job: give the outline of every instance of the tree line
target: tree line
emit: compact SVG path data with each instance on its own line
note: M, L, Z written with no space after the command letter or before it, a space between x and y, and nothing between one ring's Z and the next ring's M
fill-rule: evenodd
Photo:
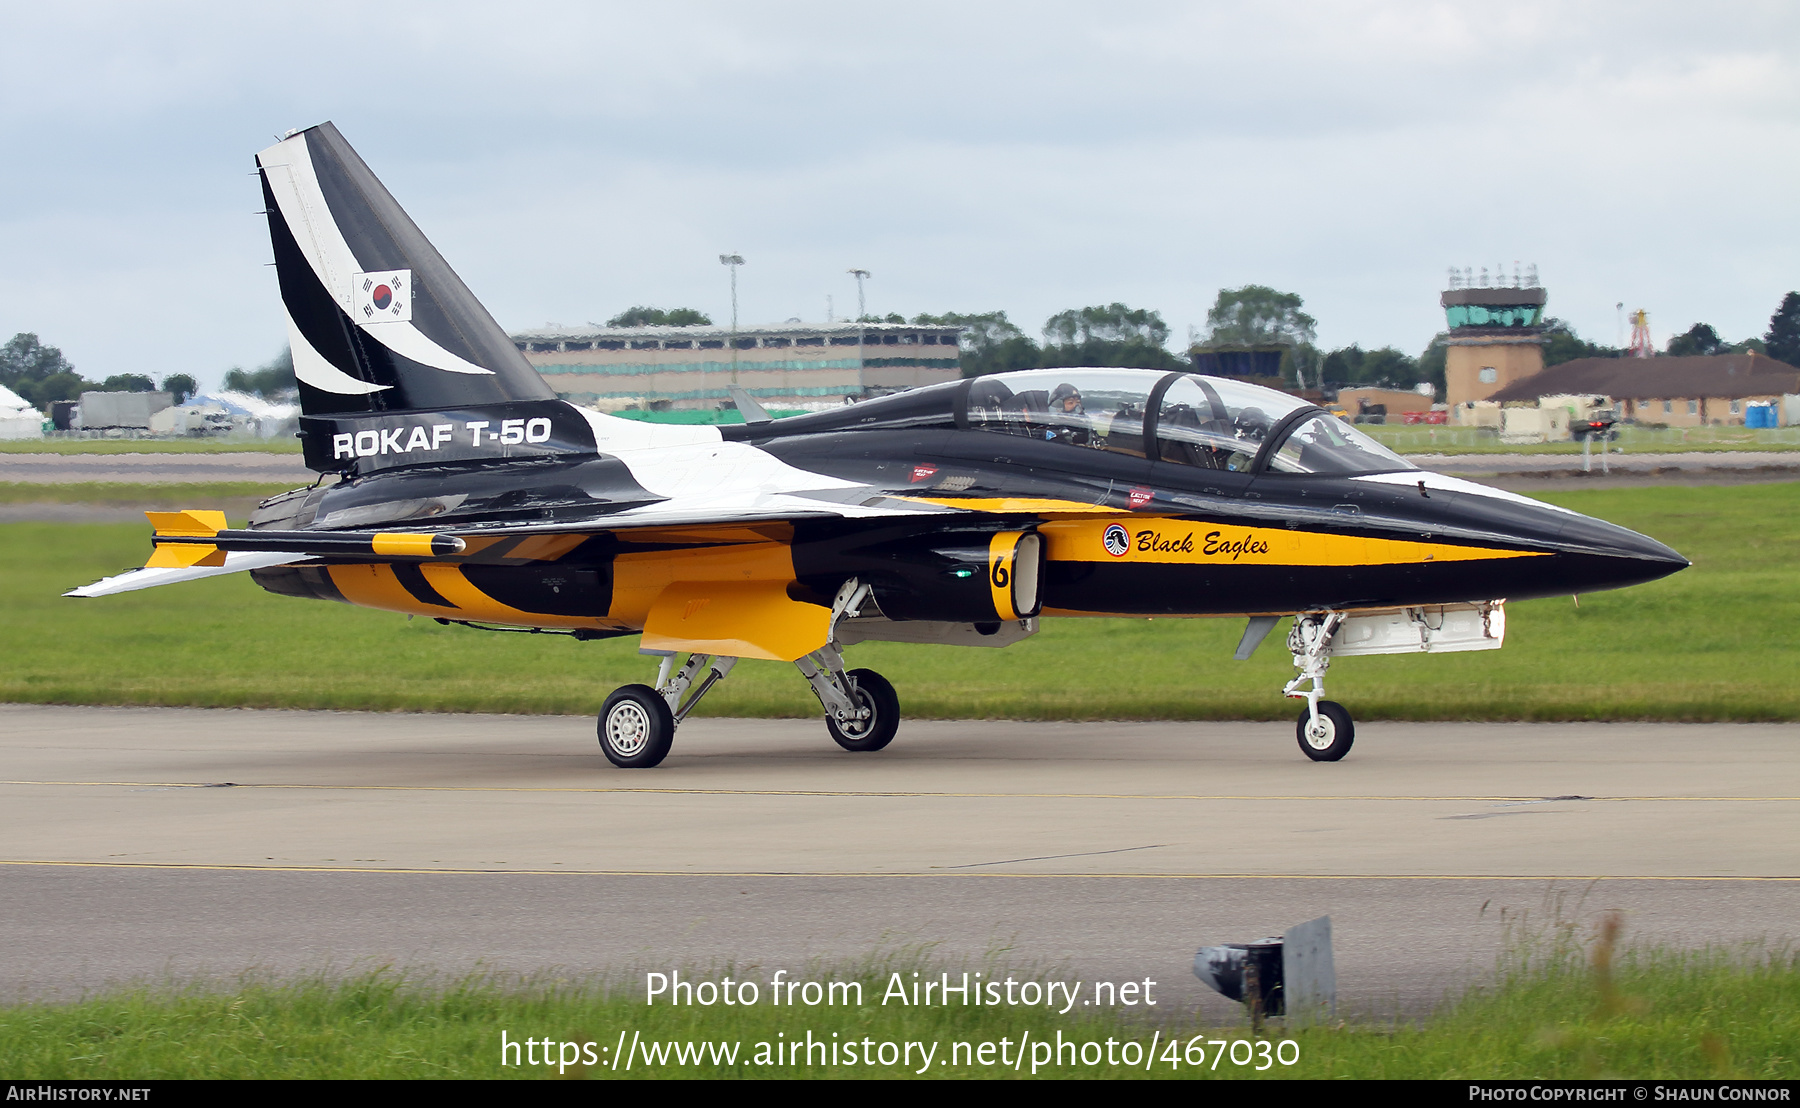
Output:
M1158 312L1115 303L1063 310L1046 319L1036 339L1012 322L1005 311L921 313L909 320L896 313L863 319L870 322L963 327L960 370L967 377L1015 370L1080 366L1182 369L1191 366L1190 356L1169 351L1170 328ZM1201 346L1283 346L1280 374L1287 384L1332 388L1362 385L1410 389L1424 382L1443 389L1448 332L1439 333L1418 357L1391 346L1366 351L1356 344L1325 351L1315 344L1316 321L1303 311L1302 297L1263 285L1220 290L1207 315L1207 332ZM0 383L40 409L56 401L77 399L82 391L152 391L159 386L149 375L125 373L94 382L80 375L57 347L42 344L37 334L21 332L0 348ZM1800 291L1785 294L1762 336L1727 343L1712 325L1699 322L1666 343L1667 356L1734 354L1752 351L1800 367ZM290 350L254 369L233 368L225 374L224 388L272 399L289 396L296 387ZM1547 319L1543 350L1546 367L1589 357L1624 357L1625 350L1584 340L1565 320ZM711 318L693 308L662 309L637 306L608 319L608 326L711 326ZM198 390L197 381L186 373L166 375L159 384L180 403Z
M154 391L158 386L148 375L127 373L112 375L101 381L89 380L78 374L59 348L43 344L35 333L20 332L0 348L0 383L31 404L45 410L54 402L77 399L83 391ZM177 394L177 402L194 392L197 386L193 378L185 374L174 374L164 378L162 388Z
M45 410L54 402L77 400L81 393L91 391L150 392L159 389L172 393L175 404L180 404L198 392L196 378L183 372L165 375L159 383L148 375L136 373L114 374L96 382L81 375L58 347L44 344L36 333L20 332L0 348L0 383L33 405ZM269 362L250 371L235 367L225 374L224 388L272 399L291 393L296 387L290 351L285 350Z

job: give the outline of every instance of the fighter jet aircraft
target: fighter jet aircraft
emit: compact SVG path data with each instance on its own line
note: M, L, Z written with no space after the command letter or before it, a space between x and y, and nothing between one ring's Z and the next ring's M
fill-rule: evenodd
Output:
M1298 674L1282 691L1306 702L1296 725L1300 750L1316 761L1342 759L1355 737L1350 714L1322 694L1332 656L1494 649L1504 641L1504 599L1575 594L1654 580L1689 564L1671 549L1634 532L1516 495L1422 471L1320 408L1281 392L1190 373L1098 368L1025 371L967 379L774 421L738 389L743 425L675 427L617 418L559 400L331 123L292 133L256 157L301 400L304 459L320 482L265 501L241 530L213 511L150 513L155 545L147 566L69 593L86 598L244 570L267 591L423 616L472 628L553 631L587 639L640 634L642 652L661 659L655 681L615 690L598 714L600 748L620 768L657 766L698 701L744 657L793 662L820 700L830 734L846 751L879 751L894 738L901 714L896 690L875 671L845 668L843 649L868 640L1003 647L1036 633L1043 618L1093 616L1235 616L1248 621L1236 656L1246 658L1283 617Z

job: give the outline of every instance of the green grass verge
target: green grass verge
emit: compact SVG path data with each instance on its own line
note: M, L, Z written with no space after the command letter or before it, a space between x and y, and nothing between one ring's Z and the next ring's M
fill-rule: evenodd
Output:
M241 574L90 601L62 598L60 592L142 563L150 547L144 524L0 524L0 621L9 648L0 654L0 699L21 702L589 714L616 685L649 680L653 671L632 638L580 644L561 636L496 635L385 613L269 595ZM1513 604L1505 649L1471 654L1345 658L1332 666L1331 691L1363 719L1778 721L1800 719L1800 688L1791 671L1800 638L1800 598L1793 554L1800 549L1800 484L1573 491L1544 498L1670 542L1696 564L1668 579L1627 590ZM1293 671L1277 635L1245 664L1230 661L1242 624L1223 620L1047 620L1040 635L1002 651L873 643L850 648L851 663L887 674L912 718L1129 719L1287 719L1297 710L1277 692ZM702 714L802 718L816 716L817 704L789 665L748 660L707 698Z
M1757 429L1738 427L1671 428L1663 429L1635 426L1620 427L1616 442L1608 444L1629 454L1762 451L1800 451L1800 427ZM1414 425L1364 425L1358 428L1400 454L1540 454L1581 455L1582 443L1570 441L1543 443L1503 443L1497 432L1465 427Z
M177 453L265 453L298 454L303 450L300 441L294 438L273 439L48 439L0 440L0 453L71 454Z
M765 972L685 973L688 980L760 981L758 1003L746 1006L646 1005L641 977L610 995L591 981L466 979L445 984L391 970L289 981L251 980L220 991L117 991L69 1004L29 1004L0 1009L0 1072L14 1079L475 1078L560 1076L558 1065L502 1064L501 1037L574 1043L565 1077L1015 1077L1080 1078L1537 1079L1619 1077L1645 1079L1800 1078L1800 961L1792 953L1641 950L1601 960L1568 946L1544 959L1518 961L1421 1024L1338 1025L1294 1030L1271 1020L1259 1040L1243 1023L1212 1028L1162 1006L1154 1019L1114 1008L1062 1014L1040 1007L883 1004L891 972L907 983L967 969L902 959L839 971L814 966L801 979L861 981L860 1003L844 991L837 1006L774 1007ZM853 1065L823 1050L798 1062L772 1048L809 1035L816 1042L857 1043ZM612 1057L628 1043L631 1068L584 1064L579 1044L590 1044L597 1063ZM670 1044L712 1044L699 1062L682 1062ZM900 1065L901 1049L878 1044L910 1042L932 1047L930 1067L922 1046ZM1011 971L1020 981L1069 977Z
M146 508L169 507L209 507L221 501L254 498L260 500L295 488L291 482L230 481L225 482L167 483L77 482L50 484L19 482L0 482L0 504L95 504L141 506Z

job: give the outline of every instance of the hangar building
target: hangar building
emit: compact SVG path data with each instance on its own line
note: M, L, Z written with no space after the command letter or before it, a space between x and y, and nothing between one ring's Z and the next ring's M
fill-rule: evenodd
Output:
M1730 355L1579 359L1553 366L1492 393L1487 399L1501 404L1538 401L1547 396L1595 396L1618 402L1620 419L1641 423L1685 427L1716 425L1765 425L1754 422L1759 414L1769 420L1766 426L1790 426L1800 420L1800 369L1761 354L1747 353Z
M788 323L736 328L714 326L606 328L551 328L513 333L512 340L561 398L608 412L709 413L730 405L728 388L734 382L769 409L818 410L875 395L953 380L960 376L959 327L877 323Z

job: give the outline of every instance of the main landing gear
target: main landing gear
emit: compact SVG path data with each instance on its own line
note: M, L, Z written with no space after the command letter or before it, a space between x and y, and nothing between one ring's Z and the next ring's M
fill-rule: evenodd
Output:
M662 658L655 686L636 684L620 687L607 700L598 718L598 742L609 761L622 768L652 768L669 753L677 726L690 714L706 693L730 673L738 658L692 653L677 670L674 652L643 651ZM827 644L794 662L823 706L828 731L841 748L854 752L874 752L887 746L895 736L900 720L898 697L892 685L878 673L865 669L846 671L835 631L840 618L857 616L870 596L869 587L852 578L840 589L834 601Z
M1295 664L1301 671L1283 690L1285 696L1307 700L1307 708L1300 713L1296 729L1298 744L1307 757L1316 761L1334 761L1342 759L1350 750L1354 740L1354 726L1351 716L1341 704L1324 699L1324 675L1330 664L1332 638L1345 620L1345 613L1327 611L1297 614L1287 642ZM1301 692L1300 687L1308 681L1311 687Z

